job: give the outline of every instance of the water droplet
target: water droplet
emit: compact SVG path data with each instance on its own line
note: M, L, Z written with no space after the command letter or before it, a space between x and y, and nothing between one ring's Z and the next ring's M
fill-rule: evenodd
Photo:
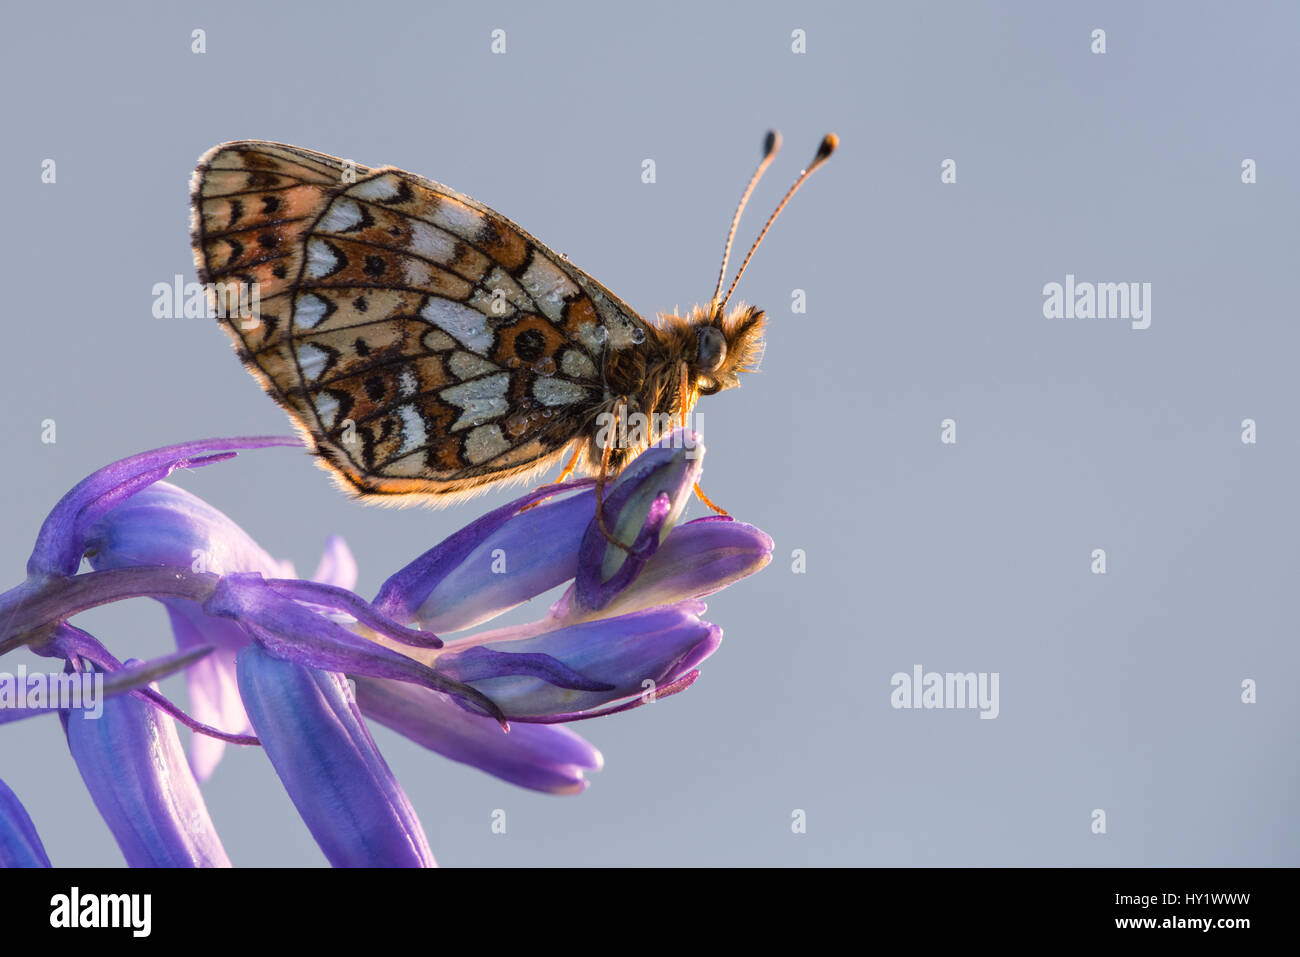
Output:
M595 338L598 342L603 343L608 339L608 329L603 325L598 325L594 331Z
M556 371L556 365L554 359L549 356L544 356L536 361L533 367L534 371L539 375L546 377L553 376Z
M634 343L639 344L644 342L646 338L646 334L643 328L639 326L633 326L630 332L631 338Z
M516 414L508 418L506 422L506 430L513 436L517 437L523 434L528 429L530 416Z
M521 364L521 360L516 356L510 356L506 364L511 368L518 368Z

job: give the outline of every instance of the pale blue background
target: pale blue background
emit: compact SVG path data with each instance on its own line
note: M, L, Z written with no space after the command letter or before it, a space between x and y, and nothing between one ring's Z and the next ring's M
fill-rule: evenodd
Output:
M192 270L187 235L188 178L196 157L218 141L258 136L420 172L470 194L515 219L648 314L710 296L725 227L769 125L788 143L741 231L744 244L828 128L843 146L776 227L739 293L773 312L764 374L705 404L708 493L777 540L773 565L709 604L727 639L688 695L582 728L608 760L582 798L536 796L430 754L382 729L376 734L446 865L640 864L941 865L1297 865L1296 534L1297 417L1298 9L1294 4L639 4L318 3L310 5L221 4L7 5L0 34L4 406L0 581L16 583L42 517L66 488L97 466L135 451L204 435L281 432L287 427L209 323L152 319L150 287ZM504 495L441 512L377 510L346 501L304 455L272 450L180 478L309 574L327 533L342 532L357 554L366 596L392 571ZM121 864L50 717L0 729L0 774L27 804L56 864ZM212 814L236 864L324 863L260 751L232 753L206 788ZM913 666L1001 673L1001 716L891 710L889 677ZM1153 283L1153 326L1043 319L1041 287L1066 276ZM142 601L78 619L122 655L157 656L170 647L161 609ZM939 422L957 419L958 445L940 445ZM508 55L489 54L491 29L507 30ZM1259 704L1239 702L1242 679L1259 680ZM1090 833L1091 809L1107 810L1109 834ZM1242 158L1258 161L1258 185L1240 183ZM1244 417L1258 420L1258 445L1240 443ZM1096 547L1108 550L1109 574L1088 572ZM39 182L43 158L58 160L57 185ZM1088 52L1093 28L1106 29L1109 53ZM958 184L940 185L939 165L957 159ZM790 314L792 289L807 290L808 314ZM207 30L207 54L190 53L191 29ZM807 30L808 54L790 53L792 29ZM808 834L791 834L792 809L807 810ZM808 574L790 573L794 548L807 550ZM494 808L507 810L508 834L490 833ZM40 443L45 418L57 420L57 445ZM657 160L658 183L640 183L646 157Z

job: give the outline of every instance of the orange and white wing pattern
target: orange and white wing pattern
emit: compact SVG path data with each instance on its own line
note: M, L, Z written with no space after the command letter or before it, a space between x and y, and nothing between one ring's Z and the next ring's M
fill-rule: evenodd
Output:
M310 437L322 459L355 492L365 495L455 496L504 479L525 477L552 466L573 442L586 442L591 415L610 397L601 376L607 350L633 349L647 338L645 322L611 292L496 212L442 185L394 168L370 169L324 154L261 140L218 145L201 159L192 184L192 240L201 283L257 283L261 321L223 320L245 365Z

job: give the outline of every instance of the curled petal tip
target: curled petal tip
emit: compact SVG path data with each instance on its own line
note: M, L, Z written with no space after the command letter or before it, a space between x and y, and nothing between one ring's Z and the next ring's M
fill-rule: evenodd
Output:
M604 762L601 753L573 731L561 726L513 722L507 735L495 720L468 712L443 695L412 684L361 677L356 679L357 701L364 714L449 759L469 764L518 786L554 794L578 794L587 788L586 772L600 770Z
M153 450L120 460L93 473L68 492L56 505L42 525L28 563L28 575L72 575L76 572L86 548L85 536L90 524L121 503L180 468L203 466L226 458L233 450L303 445L298 437L272 436L198 440Z
M722 631L699 618L695 605L684 604L676 607L658 608L614 618L601 618L561 627L526 638L489 641L479 647L496 654L475 658L471 652L462 653L463 663L451 657L448 663L458 676L494 700L511 720L531 721L550 715L586 712L641 694L649 687L671 683L716 650ZM554 662L543 667L541 661Z

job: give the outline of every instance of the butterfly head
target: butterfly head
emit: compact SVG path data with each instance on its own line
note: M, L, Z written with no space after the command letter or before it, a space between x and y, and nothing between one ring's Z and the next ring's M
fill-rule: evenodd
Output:
M687 320L695 341L687 344L688 364L694 385L700 395L711 395L739 384L740 373L757 371L763 350L763 332L766 320L765 313L759 308L742 304L728 311L716 303L706 307L697 307Z

